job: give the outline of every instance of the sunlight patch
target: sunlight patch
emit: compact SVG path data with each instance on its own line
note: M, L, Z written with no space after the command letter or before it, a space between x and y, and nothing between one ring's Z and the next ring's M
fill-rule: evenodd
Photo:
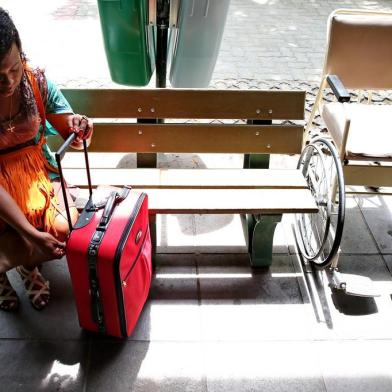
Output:
M72 383L76 381L79 372L80 364L78 363L74 365L70 365L62 364L60 361L56 360L53 363L52 367L46 377L42 382L42 386L45 387L55 384L60 384L62 388L67 386Z

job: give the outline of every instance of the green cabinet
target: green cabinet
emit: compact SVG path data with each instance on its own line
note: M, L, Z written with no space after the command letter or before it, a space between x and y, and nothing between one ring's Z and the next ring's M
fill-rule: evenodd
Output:
M230 0L181 0L178 18L178 29L171 34L171 55L170 82L173 87L184 88L193 88L208 87L214 70L220 47L229 8Z
M98 5L106 55L112 80L117 83L132 86L144 86L148 84L155 67L155 32L154 27L149 25L148 14L148 2L145 0L98 0Z

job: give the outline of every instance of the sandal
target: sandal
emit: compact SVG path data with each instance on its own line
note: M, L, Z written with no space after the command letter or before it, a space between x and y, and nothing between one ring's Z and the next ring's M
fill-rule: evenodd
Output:
M0 309L6 311L14 311L18 309L19 305L19 299L15 291L12 287L9 281L6 273L0 273Z
M49 282L45 280L39 271L38 267L33 268L35 269L30 270L22 266L18 266L16 269L22 279L26 289L26 291L32 306L37 310L41 310L46 307L49 301L50 296L49 287Z

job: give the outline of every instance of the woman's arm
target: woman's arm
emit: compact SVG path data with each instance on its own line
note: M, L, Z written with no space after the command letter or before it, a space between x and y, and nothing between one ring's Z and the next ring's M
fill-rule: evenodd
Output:
M83 149L82 140L85 139L88 145L90 144L93 131L93 124L92 120L83 115L70 113L61 113L57 114L47 114L47 119L53 126L61 135L66 140L72 131L78 135L75 141L72 145L73 148L78 149Z
M31 242L33 246L37 247L43 255L43 259L48 260L62 257L64 254L65 244L59 241L49 233L38 231L34 226L30 224L17 204L4 188L0 185L0 218L10 226L16 230L19 234Z
M60 134L66 140L71 133L76 133L78 136L72 146L73 148L82 149L82 141L84 138L89 146L93 130L93 122L84 115L74 114L70 105L58 87L49 79L45 78L47 85L47 93L45 105L46 117L51 124Z

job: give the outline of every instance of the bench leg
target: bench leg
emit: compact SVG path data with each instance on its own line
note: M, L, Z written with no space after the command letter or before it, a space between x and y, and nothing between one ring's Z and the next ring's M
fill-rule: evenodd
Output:
M273 239L275 229L277 224L281 221L282 215L258 215L242 214L241 219L242 223L249 254L250 258L251 267L269 267L272 263Z
M136 160L137 168L156 168L157 166L157 154L155 153L137 153L136 158ZM155 119L137 119L138 124L139 123L155 123L153 124L160 122L159 120Z
M156 215L154 214L149 214L149 226L151 238L152 252L152 260L153 268L155 268L156 264L156 251L157 245L156 226Z
M269 168L270 156L269 154L244 154L244 160L243 167L247 169L253 169L251 168L262 169L267 169ZM271 120L264 120L248 119L246 124L252 124L269 125L273 124Z
M156 168L157 166L157 154L153 153L137 153L137 168Z
M247 169L253 169L251 168L262 169L268 169L269 167L270 155L268 154L244 154L244 162L243 167Z
M254 215L249 214L245 215L241 215L242 224L250 258L251 267L269 267L272 263L273 236L276 226L281 220L282 215ZM243 167L247 169L257 168L258 169L269 169L270 155L268 154L244 154L244 163ZM248 124L271 124L271 120L248 120Z

